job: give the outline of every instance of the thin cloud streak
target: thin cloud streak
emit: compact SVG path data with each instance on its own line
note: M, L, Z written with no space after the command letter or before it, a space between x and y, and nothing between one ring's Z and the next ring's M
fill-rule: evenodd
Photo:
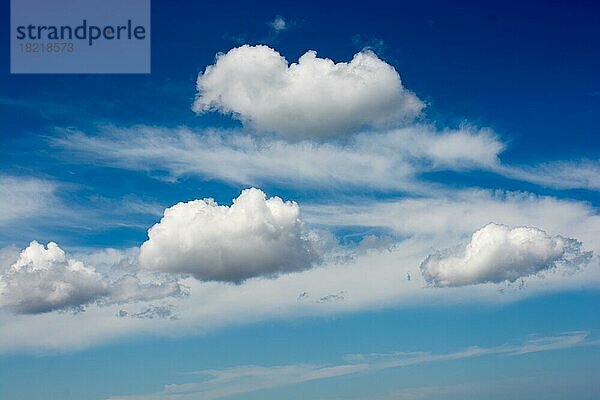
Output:
M508 178L533 183L542 186L561 189L577 189L600 190L600 160L583 160L579 161L560 161L543 163L531 166L498 166L495 171L499 174Z
M334 186L339 189L364 188L417 194L428 193L441 189L441 185L421 179L419 174L436 171L487 171L506 178L557 189L577 189L600 190L600 162L594 160L549 162L531 166L503 164L499 157L506 146L491 130L464 126L456 130L446 129L439 132L429 125L417 124L408 127L384 132L363 132L337 142L323 142L308 140L291 143L270 137L257 138L235 130L193 130L187 127L171 128L144 126L125 128L105 126L93 135L78 131L63 131L63 135L49 139L51 145L63 151L69 160L144 172L166 172L167 176L161 179L175 180L183 176L194 176L245 185L276 184L286 187L316 188Z
M419 181L416 177L419 173L437 170L457 170L491 168L497 164L497 157L504 147L490 131L467 128L437 132L426 124L380 133L365 133L354 136L346 142L326 143L309 140L291 143L279 139L257 138L235 131L193 131L184 127L175 129L141 126L130 128L103 127L98 136L75 131L50 139L51 145L64 151L71 160L145 172L159 171L168 173L170 180L189 175L246 185L277 184L286 187L336 187L340 189L367 188L418 193L431 192L436 185Z
M471 347L460 351L441 354L433 354L424 352L408 353L389 353L349 355L345 357L346 363L330 365L300 364L268 367L252 365L213 370L204 370L187 373L209 378L199 382L166 385L162 391L149 394L111 397L107 400L194 400L198 399L211 400L268 389L289 386L306 382L364 373L374 373L387 369L439 362L459 360L492 355L518 356L538 352L563 350L575 347L598 345L597 341L589 340L589 332L575 331L555 336L531 339L521 344L485 348L479 347Z

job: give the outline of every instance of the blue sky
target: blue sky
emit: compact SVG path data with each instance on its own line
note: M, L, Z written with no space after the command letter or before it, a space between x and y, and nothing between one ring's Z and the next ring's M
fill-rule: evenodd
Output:
M599 397L599 293L600 111L599 9L593 2L529 2L435 2L301 3L195 2L184 4L152 1L152 73L148 75L10 75L8 50L0 54L0 200L0 397L14 399L362 399L562 399L591 399ZM9 26L9 2L3 2L1 26ZM4 49L10 47L7 29L0 35Z

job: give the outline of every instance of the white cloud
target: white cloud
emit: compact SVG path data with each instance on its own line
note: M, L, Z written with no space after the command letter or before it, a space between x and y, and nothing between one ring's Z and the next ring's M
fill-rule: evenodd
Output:
M280 187L329 188L348 194L357 188L399 191L422 196L383 201L332 198L330 204L309 205L309 222L322 225L358 225L392 229L403 241L386 247L364 243L365 251L309 269L319 258L302 228L297 204L266 197L259 189L244 191L231 207L220 206L210 199L181 203L166 210L163 219L149 231L149 240L141 246L141 257L147 271L137 272L138 250L122 253L112 249L89 258L128 268L125 275L107 277L85 264L50 249L41 249L55 256L48 268L37 270L38 260L30 270L11 272L13 262L0 275L1 305L16 313L45 313L40 315L0 315L0 351L27 348L76 348L135 333L174 334L203 332L222 326L288 316L320 315L389 306L410 307L431 302L510 301L540 293L585 287L600 288L599 265L569 276L556 273L555 264L586 258L580 242L560 236L551 237L540 229L579 238L589 248L599 251L600 218L593 208L583 203L519 193L445 189L422 181L418 174L439 170L482 169L548 186L598 188L597 164L545 164L541 168L503 166L498 159L505 146L491 130L468 127L439 131L422 123L386 131L359 132L339 142L323 142L315 139L339 132L355 132L366 126L381 127L411 118L423 108L421 101L403 88L395 70L369 52L358 53L352 62L335 64L309 52L293 65L265 46L243 47L222 55L197 79L201 92L195 102L196 111L211 109L232 114L254 130L279 132L300 140L291 142L267 136L257 137L237 131L195 131L142 126L129 129L105 128L97 135L73 134L53 141L54 145L101 164L143 171L165 171L172 177L194 175L247 185L274 183ZM445 287L488 281L475 287L430 288L418 273L421 261L435 250L455 244L492 219L513 226L527 224L542 228L525 228L526 244L511 241L512 230L503 233L503 243L470 243L487 258L468 257L461 252L429 259L430 264L459 261L459 267L475 267L476 274L427 279ZM23 182L4 179L0 198L16 210L0 214L0 221L43 213L56 189L42 181ZM140 278L153 270L190 274L203 281L186 278L190 295L177 281ZM135 200L122 202L127 209L124 220L137 213L153 214L158 205ZM89 313L56 315L45 311L73 308L89 304ZM526 288L490 283L513 279L529 275ZM176 297L176 305L145 303L167 297ZM72 270L75 265L88 272L88 282ZM103 201L114 215L122 203ZM181 321L170 320L176 311ZM117 303L130 303L125 311ZM116 318L122 310L129 318ZM92 282L99 276L96 291ZM345 94L328 98L332 92ZM547 270L545 278L536 273Z
M33 237L47 241L64 242L72 234L78 234L83 230L109 230L115 228L146 228L155 215L161 215L164 206L143 200L131 195L112 199L87 194L90 188L85 185L69 182L62 182L51 178L43 179L30 176L13 176L0 174L0 240L0 244L29 243Z
M466 246L440 251L427 257L422 263L420 267L426 281L436 286L458 286L491 282L496 283L507 281L513 282L520 278L529 276L561 266L570 269L576 269L591 258L591 253L583 252L581 242L560 236L550 236L542 230L532 227L518 227L512 229L505 225L490 223L474 233Z
M405 89L396 70L369 51L358 52L349 63L335 63L329 59L318 58L315 51L309 51L299 58L299 62L288 65L287 60L274 50L264 45L254 46L244 45L217 56L215 63L199 74L197 81L198 94L192 108L199 113L214 111L229 114L242 121L244 125L260 132L275 132L285 136L298 138L331 136L342 133L353 133L366 126L379 127L397 124L411 119L419 114L424 105L413 93Z
M537 227L548 232L555 232L582 240L586 248L600 254L600 242L597 235L600 230L600 216L594 208L585 202L554 198L549 196L541 196L524 192L479 190L443 190L428 196L395 198L382 200L361 199L349 199L345 204L313 203L303 203L304 220L308 223L336 226L355 226L387 228L402 236L415 237L422 237L434 244L441 244L445 247L451 247L469 238L473 232L492 221L496 223L512 226L528 225Z
M145 395L119 396L109 398L113 400L136 400L178 399L183 400L199 399L212 400L272 388L289 386L295 384L364 372L368 369L368 365L336 365L332 366L303 364L305 365L288 365L264 367L256 365L242 366L216 370L197 371L195 374L207 377L203 383L194 382L188 383L167 385L162 392Z
M11 315L0 311L0 353L42 349L71 350L135 335L163 335L167 336L198 335L223 327L268 320L349 313L388 307L400 309L430 306L434 304L496 303L512 302L533 296L570 290L593 289L600 287L600 267L597 256L590 265L572 274L564 274L562 268L525 278L524 286L506 283L434 288L430 287L420 273L419 266L423 259L436 250L467 241L474 231L490 221L491 214L495 222L514 226L528 225L582 240L586 249L600 252L600 218L594 208L586 203L520 193L467 190L439 193L439 197L402 198L393 200L376 201L359 198L332 199L330 205L302 204L303 220L333 229L337 226L375 227L403 239L388 248L367 249L350 257L334 258L308 270L282 274L276 277L249 279L237 285L218 282L202 282L190 277L181 281L189 290L189 296L178 296L153 304L131 301L127 305L96 303L86 306L86 313L66 314ZM110 264L113 260L127 269L135 252L127 255L103 254L94 257L99 264ZM122 309L132 318L116 317Z
M288 25L283 17L278 15L273 21L269 22L270 27L276 32L284 31L284 30L288 29Z
M412 150L414 154L432 161L433 167L447 169L459 169L469 167L477 167L483 169L493 168L499 164L498 156L506 147L490 129L476 129L468 127L463 127L458 130L446 130L437 135L424 132L422 138L412 134L404 145ZM392 142L393 147L400 147L398 143ZM380 143L384 146L389 143Z
M568 162L562 161L543 163L532 166L503 166L499 167L497 172L510 178L534 183L543 186L565 189L572 189L583 188L591 190L600 190L600 161L583 160L581 161L572 161Z
M171 280L166 280L162 282L150 281L152 282L142 282L138 276L131 274L126 274L111 284L110 297L107 299L112 302L148 301L152 300L161 299L167 297L181 296L187 293L178 282Z
M5 224L15 220L34 217L40 214L45 213L47 209L51 209L56 206L56 201L55 194L57 189L56 184L50 181L31 177L23 177L0 175L0 203L2 206L0 209L0 224Z
M499 156L506 146L493 131L465 125L455 130L447 129L437 132L431 125L415 124L384 132L364 132L354 135L343 143L326 143L309 140L291 143L282 140L252 137L237 131L204 130L196 131L183 127L173 129L147 126L138 126L129 128L101 127L99 134L87 135L81 132L65 131L65 136L52 139L51 143L56 147L68 151L71 161L83 158L86 163L91 161L106 165L134 170L167 172L172 179L186 174L249 185L258 185L266 182L288 187L344 186L393 190L414 191L428 184L416 177L419 173L440 170L462 171L467 170L484 170L509 178L560 189L600 190L600 166L594 161L544 163L531 166L515 166L501 163Z
M120 249L113 248L89 249L81 249L77 252L73 254L73 257L93 266L98 270L110 272L111 270L115 271L122 271L126 273L130 273L137 270L137 260L139 253L139 247L130 247L132 248Z
M107 283L102 276L91 267L85 266L82 262L66 258L64 251L56 243L50 242L46 247L34 241L20 253L18 260L0 275L0 305L18 313L39 313L62 309L75 308L90 302L107 294L109 290Z
M144 271L136 271L135 261L131 257L135 255L131 250L120 252L110 249L81 257L88 262L68 257L56 243L50 242L45 246L33 240L29 245L19 253L12 246L0 250L0 307L17 314L35 314L61 310L83 311L83 306L89 306L93 303L103 306L126 303L139 302L179 297L187 294L186 289L171 277L145 274ZM109 266L105 265L106 273L102 273L92 266L88 264L89 260L116 261ZM116 262L117 252L119 260Z
M196 371L188 374L201 376L205 379L191 382L166 385L161 392L137 395L113 396L109 400L189 400L201 398L207 400L213 400L272 388L289 386L301 383L357 374L375 373L383 370L427 364L495 355L518 355L536 352L560 350L583 346L593 346L598 344L590 340L588 332L570 332L561 335L534 339L521 344L492 347L471 347L453 352L437 354L426 352L404 352L348 355L345 362L332 365L296 364L273 366L245 365L228 368Z
M387 132L357 134L344 144L320 143L308 140L294 143L277 140L261 140L234 132L195 132L183 127L174 130L142 126L126 129L105 127L100 135L89 136L82 133L71 133L66 137L53 140L53 144L77 156L86 156L86 162L93 160L104 165L144 171L167 171L171 176L194 175L246 185L258 185L262 183L274 183L284 187L330 187L334 185L339 189L368 188L422 191L428 184L416 181L415 175L421 172L436 170L478 168L493 168L498 162L498 155L505 147L491 131L464 126L457 130L435 131L431 126L417 125Z
M299 218L299 206L293 202L283 202L279 197L267 198L262 191L253 188L244 190L231 206L220 206L212 199L197 200L178 204L165 210L164 217L148 231L149 239L141 246L139 259L142 265L151 269L179 273L189 273L201 280L209 281L213 280L239 283L246 279L259 276L269 276L308 268L318 259L310 242L302 231L302 224Z
M247 280L238 285L220 282L203 282L190 277L182 280L181 284L188 288L189 295L165 299L166 303L152 303L157 306L173 305L173 311L177 318L144 318L152 306L146 303L110 304L90 304L84 313L70 314L49 313L33 315L12 315L0 312L0 353L47 350L66 350L70 351L137 335L158 335L168 337L205 334L221 328L277 319L289 320L297 317L339 315L383 308L406 309L429 307L433 305L486 304L513 302L533 296L570 290L593 289L600 287L600 267L597 261L576 273L565 275L557 270L526 278L526 285L490 284L445 288L433 288L427 285L419 271L420 262L431 252L432 247L442 248L443 238L426 236L402 240L389 250L369 250L349 260L326 262L308 270L283 274L275 278L259 278ZM118 318L120 310L125 310L128 316L140 316L133 318ZM319 301L332 295L342 295L335 301ZM406 278L407 272L411 274L411 281Z

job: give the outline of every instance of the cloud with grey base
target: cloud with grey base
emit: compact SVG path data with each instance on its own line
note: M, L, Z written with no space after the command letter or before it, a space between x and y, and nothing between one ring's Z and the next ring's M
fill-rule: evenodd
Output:
M470 242L463 246L436 252L425 259L421 264L420 268L425 280L434 286L444 287L488 283L513 282L520 278L531 276L562 266L568 271L576 270L590 260L592 253L583 251L582 242L558 235L554 237L535 227L518 227L512 229L505 225L490 223L473 233Z
M18 258L14 262L8 261L15 253L5 250L2 254L2 266L0 266L0 307L16 314L37 314L55 311L83 311L87 305L94 303L101 306L120 303L143 302L170 297L181 297L188 293L176 280L166 279L143 282L139 277L132 273L123 274L119 277L112 278L102 274L93 267L80 260L68 257L64 251L55 242L50 242L45 246L33 240L29 245L18 254Z
M63 250L55 242L50 242L46 247L33 240L28 247L21 252L17 261L0 274L0 306L17 313L32 314L79 307L109 294L110 290L108 283L100 273L79 261L67 258Z
M310 268L319 258L303 228L297 204L289 201L285 202L278 197L266 198L266 194L257 188L242 190L231 206L218 205L213 199L196 200L185 203L179 203L165 210L163 218L148 231L148 240L141 245L139 258L141 265L149 269L173 273L190 274L201 280L239 283L252 277L271 276Z
M366 126L377 127L394 125L411 120L418 115L424 107L424 103L415 95L403 86L399 75L393 67L380 59L375 53L368 51L358 52L350 62L336 63L328 58L318 58L316 51L308 51L295 63L289 64L287 60L272 48L262 45L254 46L245 45L217 55L215 62L198 75L197 84L198 92L192 109L199 114L214 111L230 115L257 132L272 132L291 138L322 137L352 133Z

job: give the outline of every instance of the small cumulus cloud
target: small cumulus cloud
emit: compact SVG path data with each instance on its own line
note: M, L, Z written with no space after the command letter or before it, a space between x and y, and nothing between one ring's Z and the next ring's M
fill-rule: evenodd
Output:
M140 261L143 267L166 272L191 274L199 280L210 281L241 282L252 277L277 275L282 273L307 269L319 259L310 241L303 231L297 204L274 197L267 199L265 193L258 189L253 188L242 191L239 197L233 200L232 206L219 205L212 199L196 200L185 203L179 203L165 210L163 218L148 231L149 238L140 248Z
M396 70L371 51L363 51L356 54L350 62L335 62L326 58L318 58L316 51L308 51L295 63L289 64L287 60L272 48L262 45L254 46L244 45L217 56L215 63L199 74L197 81L198 93L192 107L194 111L200 114L211 111L229 114L242 121L245 126L258 132L274 132L283 136L295 138L324 137L355 132L366 126L375 127L395 125L412 119L419 115L425 104L413 93L405 89Z
M46 247L33 240L20 254L18 260L0 275L0 305L15 312L27 314L47 312L60 309L76 308L108 294L109 290L108 284L101 274L79 261L67 258L64 251L54 242L50 242Z
M562 266L570 270L575 270L591 258L592 253L583 251L581 242L561 236L550 236L545 231L532 227L518 227L512 229L505 225L490 223L474 233L467 245L441 251L427 257L422 263L420 267L425 280L434 286L445 287L485 283L513 282L520 278L533 275Z
M0 307L17 314L37 314L55 311L68 311L79 312L84 311L86 306L93 303L102 306L118 303L144 302L172 297L180 297L188 294L187 289L171 277L147 276L143 282L138 275L130 272L125 274L115 272L118 276L107 276L86 262L70 257L55 242L50 242L45 246L33 240L29 245L17 255L12 248L2 249L0 272Z
M269 27L276 32L279 32L287 30L289 28L288 24L285 19L281 16L277 15L273 21L269 22Z

